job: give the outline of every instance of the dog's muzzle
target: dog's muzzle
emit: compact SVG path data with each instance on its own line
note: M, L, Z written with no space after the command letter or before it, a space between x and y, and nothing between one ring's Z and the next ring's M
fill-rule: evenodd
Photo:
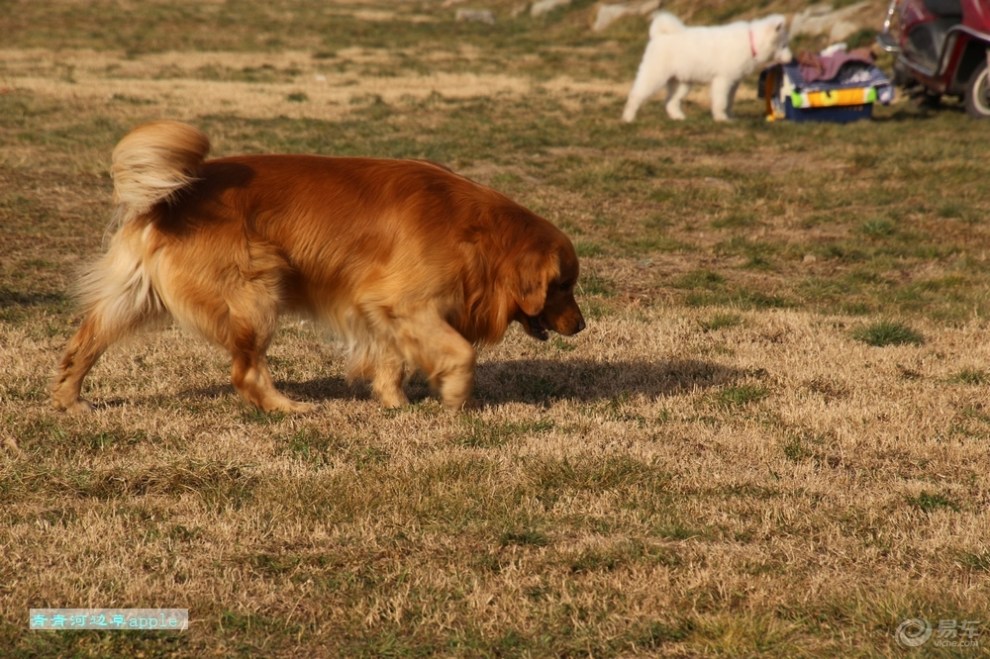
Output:
M576 319L570 319L571 323L564 325L560 323L555 327L548 327L544 319L540 316L523 316L521 321L527 334L536 339L542 341L548 340L549 336L549 331L553 330L558 333L567 336L572 336L583 330L586 326L583 316L578 313Z

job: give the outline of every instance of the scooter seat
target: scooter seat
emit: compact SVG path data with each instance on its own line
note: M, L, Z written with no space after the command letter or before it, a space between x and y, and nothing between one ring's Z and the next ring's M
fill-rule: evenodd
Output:
M924 0L923 3L926 9L934 15L941 18L957 18L961 20L962 14L961 0Z

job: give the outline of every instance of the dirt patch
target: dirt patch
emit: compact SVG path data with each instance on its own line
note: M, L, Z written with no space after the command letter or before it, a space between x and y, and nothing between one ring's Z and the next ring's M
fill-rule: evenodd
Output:
M171 53L129 58L121 54L87 51L64 52L4 50L0 54L7 69L3 85L54 99L80 99L132 103L156 107L160 113L175 116L192 116L221 112L252 118L283 116L294 118L335 119L348 113L355 99L374 95L389 103L436 94L452 98L528 93L533 85L527 78L497 74L449 73L366 76L336 73L307 53L291 52L273 55L253 53ZM286 80L273 82L203 79L219 66L236 73L255 70L268 71ZM337 55L352 62L384 62L383 56L365 51L348 50Z
M534 93L557 95L570 111L581 110L581 98L589 95L625 98L629 83L604 80L581 80L565 74L543 82L521 75L497 73L438 71L434 73L402 72L396 61L398 54L374 49L348 48L337 51L331 59L320 59L307 52L291 51L276 53L206 52L171 52L132 57L120 52L82 50L0 49L4 73L0 80L5 89L28 91L55 100L105 101L154 108L159 115L193 117L220 112L248 118L282 117L333 120L349 114L358 101L374 96L389 104L424 98L434 94L456 99L510 95L516 97ZM439 63L452 59L449 50L417 55L421 61ZM469 62L481 56L475 48L463 48L455 56ZM695 89L690 99L704 107L709 103L705 89ZM375 76L339 68L370 66L384 73ZM739 99L753 98L753 91L740 90Z

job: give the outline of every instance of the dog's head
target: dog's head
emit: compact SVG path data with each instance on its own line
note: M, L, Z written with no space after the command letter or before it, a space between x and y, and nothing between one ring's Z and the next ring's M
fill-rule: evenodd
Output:
M753 22L750 27L753 41L754 57L762 63L788 63L794 58L789 48L789 37L786 19L783 15L774 14Z
M526 250L516 260L515 271L510 288L517 309L513 317L531 337L545 342L550 330L566 336L574 335L584 329L586 323L573 295L579 273L579 262L572 244L563 234L555 230L544 232L542 239L530 244Z

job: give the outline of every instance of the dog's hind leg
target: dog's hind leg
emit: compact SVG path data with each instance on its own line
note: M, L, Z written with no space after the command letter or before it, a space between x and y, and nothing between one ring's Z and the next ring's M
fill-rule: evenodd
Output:
M666 110L669 117L675 120L684 120L685 116L681 107L681 103L688 93L690 89L690 84L675 79L671 79L667 84L668 99L666 103Z
M635 118L640 106L648 99L649 95L644 96L640 95L634 95L636 91L635 87L630 93L624 108L622 116L622 120L627 123L631 123Z
M667 83L669 79L669 74L663 71L661 67L648 65L653 58L651 51L648 48L629 93L622 117L624 122L632 122L635 118L639 108Z
M245 401L266 412L300 413L313 410L313 405L294 401L276 391L265 354L277 329L284 260L265 246L247 244L242 250L232 249L232 260L210 260L195 251L214 247L190 242L180 246L174 245L162 270L162 297L178 321L193 328L210 340L226 349L232 357L231 378L234 388ZM188 268L187 263L208 264L207 269L195 270Z
M82 279L79 285L79 294L85 310L81 325L68 344L59 365L51 390L51 401L55 408L75 412L90 410L90 404L80 398L83 380L96 362L109 346L150 322L163 316L165 312L149 280L140 256L141 237L137 232L125 228L114 239L108 252Z
M226 314L222 323L214 323L206 329L229 350L232 360L231 380L234 387L244 400L266 412L302 413L312 411L314 405L295 401L283 395L275 388L267 360L266 353L277 326L278 309L277 300L261 287L248 286L242 294L226 301Z
M292 400L279 392L274 386L265 353L267 346L267 340L246 327L244 332L239 335L231 349L232 361L232 384L241 396L248 402L266 412L302 413L312 411L313 405Z
M232 357L231 380L235 389L244 400L265 412L303 413L311 411L314 406L308 403L297 402L283 395L275 388L267 360L266 354L277 325L277 305L275 299L266 297L264 291L260 290L219 301L218 314L211 311L208 315L200 316L200 322L196 323L201 332L227 349Z
M145 323L147 319L143 314L137 313L126 315L110 313L104 308L97 308L86 314L78 330L69 342L60 363L51 391L51 400L54 408L74 412L90 411L91 405L80 397L83 381L96 362L108 347L126 335L132 333Z

